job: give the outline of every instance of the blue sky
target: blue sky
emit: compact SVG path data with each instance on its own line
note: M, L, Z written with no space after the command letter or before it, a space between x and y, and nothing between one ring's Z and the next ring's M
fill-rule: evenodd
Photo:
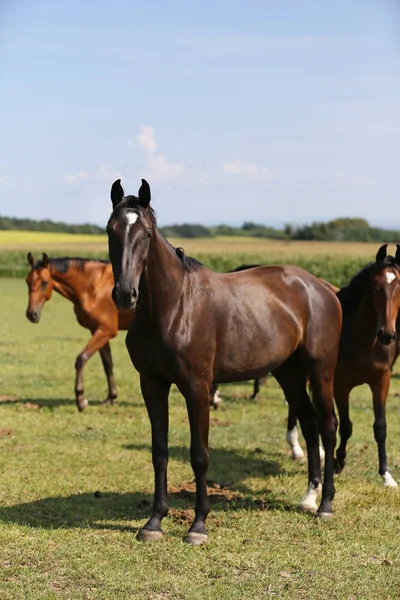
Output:
M205 0L199 1L74 0L0 0L0 97L2 142L0 146L0 211L2 215L105 224L110 211L109 193L112 182L119 176L127 193L136 193L142 176L149 180L159 223L189 222L241 224L245 219L269 224L298 223L344 216L361 216L379 225L400 227L400 5L397 0L338 0L331 2L308 0Z

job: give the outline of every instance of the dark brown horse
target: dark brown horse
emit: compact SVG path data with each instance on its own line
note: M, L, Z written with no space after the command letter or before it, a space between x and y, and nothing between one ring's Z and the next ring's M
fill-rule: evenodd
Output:
M375 262L369 264L355 276L347 287L341 289L338 294L343 310L343 324L338 363L335 375L334 392L339 415L341 441L337 450L336 471L340 472L345 465L346 445L352 431L352 424L349 417L349 395L353 388L364 383L368 384L372 392L374 413L374 435L378 447L379 471L385 487L398 487L387 466L386 447L386 418L385 409L391 378L391 369L400 351L400 318L399 314L400 302L400 247L398 243L395 257L386 255L387 243L378 250Z
M222 402L222 399L218 389L218 385L213 383L210 393L210 404L215 410L219 407ZM250 399L254 399L258 396L260 389L260 385L266 381L266 377L254 379L253 386L253 392L250 397ZM237 272L261 266L260 264L243 264L228 272Z
M112 300L111 295L113 284L113 276L110 262L76 258L59 258L51 259L44 253L41 261L35 261L30 252L27 257L31 270L26 279L29 290L29 301L26 316L33 323L39 323L44 303L50 299L54 290L72 302L74 306L74 311L79 324L91 331L92 336L88 343L77 357L75 364L76 374L75 393L77 409L83 411L89 402L84 396L83 381L83 370L86 363L96 351L99 351L106 376L108 385L108 395L105 401L111 403L118 397L114 378L111 351L109 340L117 335L118 330L127 330L132 320L132 312L118 312Z
M340 304L335 295L314 276L294 266L268 266L235 273L219 274L208 270L168 243L157 230L155 216L150 206L150 187L144 179L137 197L125 195L118 179L111 188L113 211L107 225L109 252L115 279L112 295L118 310L136 310L126 338L126 344L133 364L140 374L141 388L152 426L152 452L155 477L155 495L151 517L138 534L139 540L148 541L162 537L161 520L167 514L168 398L171 384L175 383L186 400L191 432L191 462L196 481L195 519L185 539L194 545L207 541L205 521L209 511L206 476L209 460L208 440L209 428L209 394L212 383L239 381L260 377L272 372L298 416L307 445L308 459L308 490L300 505L303 510L315 512L317 494L321 484L321 471L318 447L318 424L325 450L325 474L318 516L328 518L332 516L334 457L336 433L333 417L333 380L337 357L342 317ZM313 408L306 387L307 376L311 382L317 412Z
M335 372L334 389L335 400L339 414L340 430L340 441L335 462L335 469L338 473L344 468L345 464L347 442L352 433L352 423L349 416L349 398L351 390L355 387L367 383L372 391L375 420L373 429L378 448L379 470L385 487L398 487L388 468L386 453L386 404L391 376L391 370L400 352L400 273L400 247L398 243L395 257L386 255L387 243L378 250L375 261L369 264L353 277L349 285L341 289L337 294L343 308L343 322L337 367ZM302 450L297 441L296 416L293 410L289 410L288 427L288 443L290 433L294 432L293 442L297 444L296 452L300 455Z

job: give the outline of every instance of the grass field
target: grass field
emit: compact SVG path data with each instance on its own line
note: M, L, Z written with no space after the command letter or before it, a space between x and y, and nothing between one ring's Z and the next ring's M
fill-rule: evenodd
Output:
M249 237L234 237L225 236L213 238L197 238L193 239L171 238L170 242L177 246L183 246L188 254L210 254L221 253L250 254L259 253L277 256L308 255L327 255L365 257L367 260L377 252L377 245L373 243L343 242L286 241ZM85 235L13 230L11 231L0 231L0 250L21 250L42 251L66 249L73 249L82 251L86 249L103 253L107 251L107 237L99 235Z
M282 241L253 238L239 238L221 237L210 239L170 239L173 245L183 247L187 253L201 261L207 267L220 272L233 269L242 264L263 264L292 263L304 268L319 277L323 277L335 285L340 286L347 284L351 276L369 261L374 259L379 246L378 244L361 243ZM51 257L62 256L81 256L91 258L108 258L106 235L100 236L11 231L0 231L0 277L25 277L28 269L26 255L29 250L39 259L44 251Z
M209 474L212 509L208 521L209 542L205 547L190 548L181 541L193 516L193 477L188 459L189 435L184 401L175 390L171 395L170 455L169 478L171 512L164 522L164 540L149 546L135 541L135 533L148 517L153 489L149 424L139 391L138 378L125 352L123 333L112 344L120 400L114 408L100 405L107 389L99 358L94 356L86 368L85 388L90 405L85 413L77 414L73 398L75 358L89 336L75 321L71 304L55 295L44 308L41 324L33 325L24 316L27 303L27 288L21 279L0 279L1 335L0 412L0 484L0 600L70 599L74 600L171 599L334 599L359 600L400 598L400 491L384 490L377 472L377 453L373 438L371 398L366 388L357 388L352 395L354 434L350 441L347 468L336 480L335 519L327 524L295 511L307 485L306 465L292 463L285 440L286 409L278 386L269 378L257 401L248 400L251 384L221 386L224 403L220 410L211 413L211 462ZM395 372L388 402L388 454L393 476L400 482L400 379Z

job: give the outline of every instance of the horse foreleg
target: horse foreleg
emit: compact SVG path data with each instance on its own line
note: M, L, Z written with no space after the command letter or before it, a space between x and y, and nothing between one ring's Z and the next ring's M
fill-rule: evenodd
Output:
M209 461L208 439L209 433L209 408L208 404L209 392L209 387L204 381L197 384L192 384L188 390L181 390L185 397L190 425L191 437L191 445L190 449L191 465L194 472L196 484L196 497L195 516L194 521L187 534L184 541L193 545L199 545L207 542L207 535L205 527L205 522L210 509L209 499L207 494L206 473L208 469Z
M334 389L335 401L337 406L339 418L339 424L340 444L336 452L335 465L335 472L339 473L344 469L345 464L347 440L352 436L352 423L349 416L349 400L350 390L339 381L335 381Z
M110 339L113 336L99 328L92 333L92 336L88 343L83 350L78 356L75 363L76 374L75 389L76 404L79 411L83 411L87 407L88 403L87 399L84 397L83 378L83 371L86 364L93 354L105 345Z
M108 385L108 396L103 403L112 403L116 400L117 396L117 390L113 373L113 364L110 343L108 342L99 349L99 351L106 376Z
M391 375L389 369L374 385L370 385L373 396L373 404L375 420L373 425L375 439L378 447L379 467L379 474L382 476L385 487L397 487L397 483L393 478L390 472L387 464L386 445L386 434L387 432L385 407L389 388Z
M155 489L153 507L150 518L137 535L137 539L141 541L151 541L159 539L162 535L161 522L168 512L167 481L168 449L168 397L170 388L170 384L151 380L143 374L140 374L140 379L141 389L151 424L152 434L152 457L155 479Z

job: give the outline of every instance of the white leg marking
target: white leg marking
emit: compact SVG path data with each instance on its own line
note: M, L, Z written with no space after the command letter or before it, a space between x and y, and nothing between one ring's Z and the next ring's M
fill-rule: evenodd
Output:
M301 511L314 513L317 512L318 508L316 501L318 494L322 488L320 483L317 488L314 488L313 484L309 483L308 489L301 502L299 508Z
M383 477L383 481L384 487L397 488L398 484L396 482L393 478L391 474L388 471L384 473Z
M220 395L219 390L218 390L214 393L213 400L213 406L218 406L222 403L222 399Z
M292 451L292 458L295 460L301 460L304 456L304 452L301 447L298 441L298 435L297 428L295 425L294 428L290 430L287 430L286 440L289 445Z
M325 457L325 452L323 446L320 445L319 447L319 451L320 457L321 462L324 461Z

